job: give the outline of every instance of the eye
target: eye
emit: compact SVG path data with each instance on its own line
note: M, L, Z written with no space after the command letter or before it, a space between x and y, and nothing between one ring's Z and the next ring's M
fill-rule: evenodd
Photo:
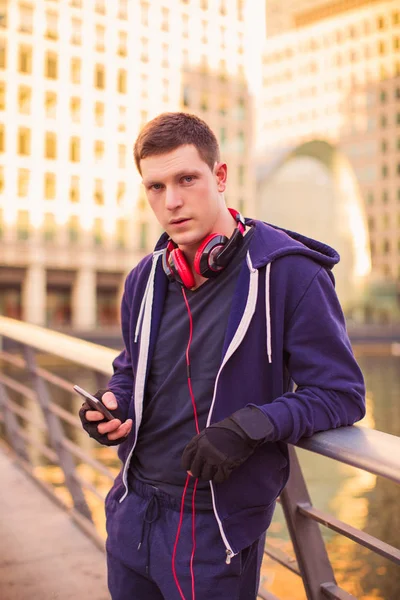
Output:
M150 189L155 190L153 191L158 191L162 189L162 184L157 183L150 185Z
M186 183L192 183L194 180L195 179L194 176L184 176L182 179L183 182Z

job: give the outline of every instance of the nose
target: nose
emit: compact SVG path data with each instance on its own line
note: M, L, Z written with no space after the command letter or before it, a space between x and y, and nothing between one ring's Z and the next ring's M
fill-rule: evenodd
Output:
M179 190L172 186L170 187L167 186L165 196L165 206L168 210L172 211L181 206L182 206L182 200L179 193Z

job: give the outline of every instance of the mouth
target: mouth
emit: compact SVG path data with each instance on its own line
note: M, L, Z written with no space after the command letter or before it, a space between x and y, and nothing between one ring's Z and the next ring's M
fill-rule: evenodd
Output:
M180 225L185 223L189 221L191 219L187 218L181 218L177 219L174 219L170 220L169 224L172 225Z

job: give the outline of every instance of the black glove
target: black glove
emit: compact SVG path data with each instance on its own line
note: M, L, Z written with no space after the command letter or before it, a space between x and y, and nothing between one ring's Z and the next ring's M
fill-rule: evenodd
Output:
M89 410L95 410L85 401L82 405L79 411L79 415L84 429L88 434L92 438L104 445L111 446L118 445L126 440L128 436L114 440L110 440L107 433L105 434L101 434L96 427L102 422L106 421L105 416L102 420L96 421L88 421L86 418L86 412ZM108 391L113 391L108 389L99 389L94 395L98 400L102 401L102 396ZM113 410L108 409L114 417L123 421L118 408Z
M257 408L250 405L234 413L229 417L206 428L193 438L185 447L182 457L182 465L185 470L191 472L194 477L212 481L219 484L229 478L232 471L247 460L258 446L268 440L274 432L274 427L269 419Z

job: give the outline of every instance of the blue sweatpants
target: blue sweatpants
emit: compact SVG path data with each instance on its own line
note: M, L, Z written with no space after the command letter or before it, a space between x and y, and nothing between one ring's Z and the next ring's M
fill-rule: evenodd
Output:
M113 506L106 507L108 536L106 544L108 571L108 584L112 600L182 600L172 574L172 556L180 514L180 501L154 487L135 480L127 496L122 503L110 499ZM231 559L231 564L226 565L226 552L213 511L196 511L196 548L194 560L195 600L256 600L265 535ZM190 559L192 551L192 520L191 509L185 508L175 562L177 576L186 600L192 600L192 586L190 570Z

